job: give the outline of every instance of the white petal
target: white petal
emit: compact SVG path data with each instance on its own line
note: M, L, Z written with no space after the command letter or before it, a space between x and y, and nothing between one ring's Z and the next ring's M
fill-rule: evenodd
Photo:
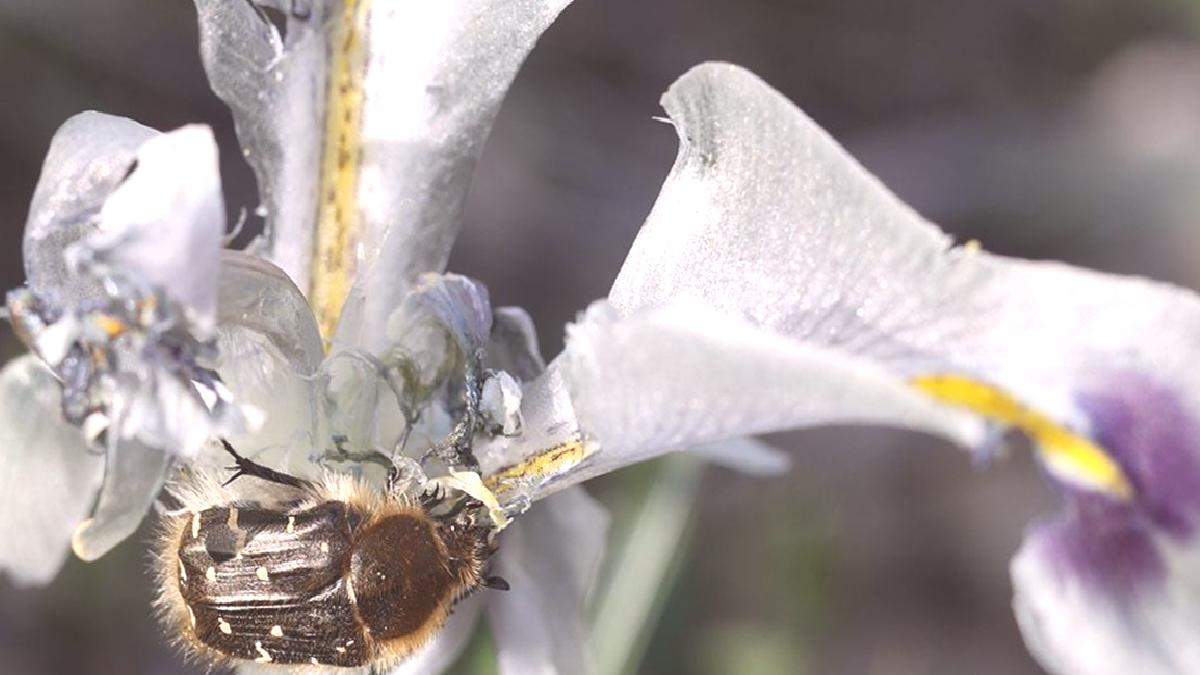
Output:
M673 85L662 100L681 135L679 157L611 292L610 301L623 313L685 299L700 301L806 343L865 358L901 377L944 370L966 374L996 385L1070 427L1086 430L1088 424L1072 401L1073 390L1098 376L1097 364L1150 374L1187 398L1192 408L1200 411L1200 394L1190 367L1200 356L1200 306L1194 294L1148 281L1104 275L1059 264L1006 259L979 251L975 246L951 249L949 238L901 202L796 107L747 71L726 64L708 64L692 70Z
M829 349L804 344L753 326L739 319L696 305L678 305L621 318L600 302L570 329L566 350L556 363L569 390L578 425L595 454L569 476L570 483L667 452L743 435L822 424L845 423L884 424L930 431L974 444L981 436L982 428L964 414L941 407L877 366ZM538 419L531 410L525 420Z
M263 207L268 219L267 235L273 260L303 289L307 289L313 224L318 189L327 43L317 28L324 19L325 5L335 6L340 3L314 3L321 14L307 20L289 19L287 48L271 24L250 1L195 0L200 30L201 55L212 89L232 110L238 136L246 158L255 171Z
M102 292L95 280L67 273L64 251L66 247L93 232L96 218L104 202L125 178L139 148L158 132L131 120L95 112L85 112L72 117L59 128L51 142L31 204L25 231L23 249L27 278L34 291L55 306L74 305L85 299L97 297Z
M250 406L262 415L262 425L248 433L234 435L228 439L243 453L277 469L295 472L307 464L315 432L314 376L321 363L323 351L313 316L301 293L282 271L265 261L236 252L226 252L222 259L219 301L219 362L215 367L238 404ZM220 456L219 467L227 464L227 457Z
M715 464L750 475L768 476L786 473L793 465L789 454L753 437L743 437L694 446L688 450Z
M364 150L362 180L362 211L368 227L366 241L378 246L378 263L371 267L367 298L388 308L396 305L401 287L395 280L413 279L423 272L442 271L461 224L461 211L473 168L501 102L521 63L537 39L571 0L458 0L433 3L376 3L371 18L371 54L364 88L369 92L363 118Z
M21 584L44 584L55 578L67 554L72 533L92 507L104 470L103 457L90 453L80 430L62 420L60 404L60 385L36 357L27 355L9 362L0 373L0 542L0 570L6 571L14 582Z
M457 660L472 635L485 600L481 595L476 594L458 603L442 629L424 646L406 660L390 671L390 675L437 675L443 672Z
M93 516L77 529L72 540L72 547L76 555L84 560L96 560L135 532L157 498L170 466L170 454L131 439L110 442L106 458L104 480Z
M505 675L570 675L589 672L590 661L586 652L585 612L586 600L604 552L609 517L603 508L580 488L573 487L538 503L505 531L494 569L512 587L506 592L489 592L489 621L497 646L500 674Z
M325 355L315 320L301 291L282 270L261 259L235 251L226 251L221 258L219 293L219 321L222 326L240 326L259 334L272 343L297 371L306 374L315 373Z
M189 126L149 139L138 149L136 169L108 199L101 210L97 231L81 243L99 263L132 280L164 289L170 298L184 304L201 334L211 331L215 324L217 293L217 275L225 226L215 139L207 126Z
M1131 597L1118 597L1084 582L1081 578L1057 565L1044 537L1033 536L1027 541L1011 566L1014 586L1014 609L1028 648L1047 671L1055 675L1122 675L1126 673L1171 674L1200 673L1200 638L1195 631L1200 622L1200 551L1165 547L1170 553L1163 573L1165 581ZM1140 552L1126 552L1131 559ZM1122 555L1121 551L1110 551L1110 555Z
M365 15L352 18L363 47L361 62L351 56L351 77L365 93L360 109L351 102L350 146L362 153L354 175L354 208L362 223L356 263L363 269L378 255L379 263L371 267L365 298L379 305L366 311L366 317L386 317L402 298L408 284L422 272L441 271L460 225L462 204L473 167L504 93L532 44L569 0L450 0L434 3L364 3ZM206 67L215 90L234 110L240 138L257 172L273 231L273 258L304 288L308 287L315 218L323 152L337 153L337 143L325 144L326 94L339 95L327 72L327 54L343 55L339 38L345 22L341 4L317 2L290 16L286 45L248 3L196 0Z

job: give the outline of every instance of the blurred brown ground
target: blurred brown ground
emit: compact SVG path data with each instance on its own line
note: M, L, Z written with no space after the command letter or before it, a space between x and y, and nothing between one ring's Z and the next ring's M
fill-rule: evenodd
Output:
M992 251L1035 258L1059 258L1111 271L1144 274L1196 288L1200 157L1200 8L1189 0L807 0L576 0L534 51L500 115L473 188L466 229L451 267L486 281L496 304L523 304L537 318L548 355L561 346L561 326L590 301L604 294L675 156L672 130L652 121L661 91L690 66L712 58L747 65L806 110L910 203L961 239L978 238ZM1019 674L1040 672L1022 647L1009 606L1008 562L1028 521L1056 507L1027 453L1019 450L988 472L975 472L961 453L922 436L864 429L822 429L778 436L778 445L794 450L795 470L769 482L709 471L692 549L642 665L645 673ZM235 150L228 113L208 91L197 55L193 9L185 0L0 0L0 228L0 286L20 284L20 233L42 156L57 124L83 108L127 115L161 129L198 121L214 125L222 141L224 180L231 212L254 205L254 181ZM56 585L44 591L16 591L0 580L0 673L189 673L160 639L149 618L143 542L135 540L97 564L71 563ZM597 487L611 493L619 475Z

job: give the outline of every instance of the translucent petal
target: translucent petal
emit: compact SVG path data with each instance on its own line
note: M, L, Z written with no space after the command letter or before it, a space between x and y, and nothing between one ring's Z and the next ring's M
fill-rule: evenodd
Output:
M337 101L351 109L350 144L361 156L353 197L362 223L358 263L361 269L379 256L363 295L373 305L363 316L385 318L400 301L408 284L422 272L441 271L460 225L460 213L473 167L505 91L533 43L569 0L455 0L435 3L363 3L364 12L349 12L364 57L348 57L350 80L366 94L359 99L352 93ZM289 15L286 44L250 3L197 0L205 64L214 89L233 109L240 138L258 175L272 230L273 259L304 288L308 287L313 228L324 147L335 153L337 145L324 143L328 55L342 55L346 18L342 2L311 2Z
M574 482L667 452L744 435L821 424L846 423L886 424L942 434L973 445L981 437L982 427L964 414L941 407L869 362L780 336L714 310L694 305L678 305L639 313L624 319L600 302L569 330L566 349L548 372L559 371L560 385L542 377L527 388L526 397L536 402L539 388L568 389L578 427L595 453L558 485ZM538 450L539 440L531 433L556 423L533 404L524 414L532 436L521 440L523 454ZM558 417L570 412L559 406Z
M1059 264L1022 261L990 255L973 246L951 249L949 239L902 203L791 103L746 71L730 65L708 63L684 75L663 98L681 138L681 153L612 290L611 301L622 313L691 297L803 342L867 358L899 375L946 370L969 374L999 386L1059 420L1087 429L1071 399L1071 389L1093 377L1096 363L1125 365L1160 378L1200 409L1200 393L1190 367L1200 356L1200 304L1192 293L1148 281L1104 275Z
M494 571L509 582L511 590L488 597L489 622L496 642L501 675L542 675L586 673L590 671L586 647L585 614L586 601L604 552L608 522L608 513L579 487L559 493L538 503L505 530Z
M376 354L391 366L397 359L405 360L421 385L432 386L445 376L445 370L465 357L483 353L489 341L492 316L487 290L482 284L463 276L450 274L429 274L422 277L392 313L382 331L346 341L346 345L356 344ZM345 336L339 329L339 338Z
M530 381L545 370L546 365L542 355L532 319L524 309L517 307L500 307L493 312L491 339L487 352L485 363L486 367L505 371L521 381Z
M81 431L61 420L60 385L36 357L26 355L9 362L0 373L0 539L6 543L0 547L0 567L17 584L45 584L56 576L68 552L72 533L91 509L104 471L103 458L89 452Z
M236 252L226 252L222 259L219 293L219 359L216 369L238 403L253 406L262 417L262 424L250 433L232 436L229 440L242 452L274 468L297 471L306 465L315 433L316 416L314 376L323 358L322 346L311 311L299 290L281 270L263 260Z
M96 560L135 532L158 496L170 465L170 454L131 439L110 442L106 457L104 480L97 505L91 518L80 525L72 540L72 547L76 555L84 560Z
M98 297L101 291L94 280L68 274L64 254L66 247L94 231L96 219L104 202L125 178L135 159L138 148L158 132L128 119L89 111L73 116L59 128L51 142L31 204L24 237L23 251L28 281L38 294L55 306L76 304L85 299Z
M306 374L315 373L325 355L315 321L303 294L282 270L259 258L234 251L227 251L222 255L219 290L219 321L222 326L240 326L259 334L271 342L297 371Z
M432 321L441 327L453 340L463 354L468 355L482 350L488 343L492 318L491 308L486 287L470 278L452 274L439 275L429 274L421 278L419 284L404 298L404 302L388 320L386 338L391 344L404 344L413 326Z
M327 42L315 28L325 20L330 2L311 3L318 12L305 21L294 17L287 23L288 38L287 45L266 17L250 1L195 0L200 30L201 55L212 89L233 111L236 129L245 157L256 173L262 206L268 219L268 235L273 260L302 288L307 288L320 159Z
M447 670L459 657L473 633L480 613L485 602L485 597L478 593L458 603L442 628L429 642L406 660L390 671L390 675L437 675Z
M363 116L363 168L361 182L361 207L367 228L365 241L378 247L377 260L367 271L366 299L384 310L367 310L366 317L382 316L402 298L403 286L396 280L412 280L420 273L442 271L461 224L461 211L474 166L502 100L521 63L540 35L571 0L457 0L437 3L375 3L371 18L371 54L364 86L369 93Z
M96 231L80 244L96 262L132 280L164 289L170 299L183 303L200 334L211 332L216 321L217 275L225 223L215 140L207 127L192 125L149 139L138 149L136 168L110 196L101 209Z

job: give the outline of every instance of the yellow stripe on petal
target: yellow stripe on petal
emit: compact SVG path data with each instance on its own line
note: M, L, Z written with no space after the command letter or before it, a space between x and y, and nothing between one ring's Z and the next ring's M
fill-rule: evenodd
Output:
M913 386L945 404L965 408L989 420L1021 430L1033 440L1045 466L1058 477L1068 482L1104 491L1124 499L1132 497L1132 489L1123 471L1105 450L1090 440L1071 431L995 386L965 376L954 374L938 374L915 377L911 382Z
M519 463L504 468L484 479L485 486L497 493L503 493L512 490L523 481L531 480L537 481L561 474L582 462L589 454L586 446L580 438L574 438L532 456Z
M345 0L332 35L325 118L325 138L322 152L319 202L310 297L321 335L328 349L356 270L358 242L360 238L361 220L357 194L361 164L362 144L363 80L365 76L367 52L366 33L370 0Z

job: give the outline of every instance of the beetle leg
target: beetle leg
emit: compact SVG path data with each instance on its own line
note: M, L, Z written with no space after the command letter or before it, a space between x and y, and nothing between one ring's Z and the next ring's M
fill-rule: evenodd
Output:
M506 591L510 590L510 586L506 580L499 576L491 575L483 578L481 585L487 588L495 590Z
M306 490L314 489L314 485L309 481L274 470L252 461L240 455L226 439L220 439L222 446L234 459L235 465L228 468L235 473L222 486L227 486L241 476L252 476L266 481Z

